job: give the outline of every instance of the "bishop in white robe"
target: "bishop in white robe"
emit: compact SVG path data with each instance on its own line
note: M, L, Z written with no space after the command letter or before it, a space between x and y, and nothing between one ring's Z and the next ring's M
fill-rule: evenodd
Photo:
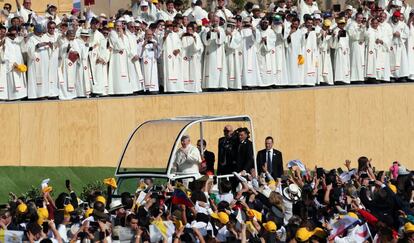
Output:
M298 29L299 23L299 19L294 19L296 20L292 20L292 23L290 27L290 33L284 33L287 34L286 41L286 59L288 74L288 85L295 86L303 85L304 79L304 63L300 63L300 59L304 59L303 54L303 46L304 40L303 32Z
M184 86L184 92L201 92L202 90L201 86L202 78L202 55L204 48L201 38L194 30L197 27L193 24L189 24L186 29L188 31L181 37L182 49L182 68L181 70L182 74L182 78Z
M261 39L258 45L258 50L257 55L263 87L269 86L276 85L276 73L277 69L276 64L276 54L275 49L276 39L276 35L273 29L269 27L269 20L265 18L260 22L260 28L259 28Z
M392 43L390 49L390 59L391 71L392 77L396 79L407 78L409 75L408 57L407 56L406 42L408 38L409 33L409 29L406 23L400 20L400 12L395 12L392 18L391 24L392 30Z
M312 23L312 19L305 20L305 26L301 30L303 33L304 39L303 37L304 59L305 63L304 64L304 85L309 86L313 86L317 84L317 71L319 63L319 52L317 44L317 39L316 32L313 27Z
M44 36L46 42L51 43L51 48L49 48L48 80L49 84L49 88L50 92L49 96L53 97L57 97L59 94L59 79L58 75L59 63L59 57L60 49L59 42L60 34L59 34L55 31L56 29L56 23L54 22L48 22L47 27L47 32Z
M44 36L44 27L39 24L35 26L35 30L34 34L29 39L27 43L28 63L28 99L35 99L47 97L50 97L51 93L51 85L49 82L49 64L50 58L49 54L53 48L52 43L47 41L47 40Z
M333 36L332 47L334 50L334 81L337 82L349 84L350 82L350 55L349 40L349 36L344 28L345 26L345 20L343 19L337 22L338 28L334 30Z
M6 79L0 80L0 84L1 96L2 99L15 100L21 99L27 96L27 88L26 73L17 71L17 65L24 64L24 62L21 50L21 45L24 38L16 37L17 33L17 29L11 30L9 27L9 36L4 39L3 46L0 48L3 49L3 58L0 59L1 64L3 68L2 72L6 71ZM4 74L1 75L4 77Z
M122 22L118 21L116 24L116 31L112 30L109 35L110 40L112 48L111 55L111 59L109 65L108 84L109 94L113 94L117 95L124 94L132 94L133 92L128 70L128 55L127 50L129 43L128 37L126 36Z
M323 84L334 85L333 77L333 73L331 55L331 51L332 33L330 29L331 21L325 21L318 37L318 44L320 57L318 69L318 83Z
M144 79L145 90L148 92L155 92L153 93L159 92L159 85L157 64L157 60L161 54L161 48L153 36L153 32L148 29L145 34L145 39L138 43L138 52L140 55L142 68Z
M235 24L236 24L235 20L230 19L227 23L226 34L226 40L225 49L227 66L228 72L227 71L228 79L227 77L228 85L228 89L242 89L242 79L241 81L242 73L242 66L243 62L242 55L243 55L241 47L242 47L242 39L240 31L236 28Z
M167 22L169 25L165 31L163 39L162 54L163 66L163 80L164 92L180 92L184 91L184 83L182 77L182 70L181 72L182 64L182 57L181 52L182 46L181 39L178 33L173 31L172 23Z
M108 48L109 40L103 36L101 32L97 30L98 20L94 18L91 21L91 36L89 41L92 48L90 55L91 65L91 70L94 81L91 88L94 95L101 96L108 94L108 72L109 52Z
M141 65L139 61L138 48L138 39L135 28L135 23L130 22L126 31L126 35L128 40L127 50L128 74L133 92L138 92L144 90L144 79L141 68Z
M89 43L89 39L90 35L89 30L86 29L81 31L80 38L74 41L77 41L80 49L80 62L81 66L80 70L80 79L76 86L77 97L88 97L89 99L92 89L92 85L95 83L91 67L92 59L91 59L93 47Z
M257 51L257 46L262 39L259 30L253 27L251 18L250 17L243 21L243 28L241 29L242 43L242 53L243 57L242 74L242 87L252 87L263 86L262 78L260 74L260 69L257 55L258 49Z
M278 18L276 21L273 21L274 25L273 28L275 32L276 36L275 49L275 61L276 65L275 70L276 74L275 77L275 81L276 85L281 86L289 85L288 84L287 68L286 61L286 52L284 35L283 30L283 24L282 20Z
M68 30L66 34L66 38L61 40L60 49L60 55L61 61L58 74L59 76L59 100L68 100L76 98L77 96L75 85L82 79L80 70L82 67L80 57L81 49L78 41L75 41L75 37L76 33L72 30Z
M226 35L224 30L219 26L219 19L217 16L213 16L213 22L211 27L207 27L201 35L203 42L205 46L204 61L203 74L203 88L212 89L219 89L217 88L228 89L227 76L227 67L225 51L225 47Z
M359 82L364 81L365 75L365 64L366 60L365 53L365 38L366 26L362 23L363 19L362 13L358 13L355 17L355 21L351 22L350 26L349 26L348 30L350 41L351 61L350 59L351 65L351 73L350 82Z

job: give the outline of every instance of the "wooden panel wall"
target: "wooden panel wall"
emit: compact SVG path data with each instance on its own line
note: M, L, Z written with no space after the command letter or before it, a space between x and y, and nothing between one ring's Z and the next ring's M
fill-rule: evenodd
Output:
M129 97L66 101L51 101L8 103L0 103L0 165L65 166L116 166L120 154L128 136L135 126L149 119L194 115L230 115L249 114L254 120L257 150L263 148L263 139L270 134L276 139L276 147L283 151L285 162L292 159L300 159L310 166L319 165L332 168L340 167L345 159L355 160L363 154L372 158L377 168L387 168L393 160L398 160L410 168L414 168L414 94L414 84L394 84L393 85L319 88L218 93ZM216 153L217 138L222 134L222 124L207 126L206 135L209 149ZM147 167L161 167L165 165L151 165ZM164 141L160 141L161 148ZM143 153L138 156L147 156Z

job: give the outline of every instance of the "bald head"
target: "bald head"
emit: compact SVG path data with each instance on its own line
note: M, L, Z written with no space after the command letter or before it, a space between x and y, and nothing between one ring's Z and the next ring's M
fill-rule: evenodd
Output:
M234 129L233 128L231 125L226 125L223 130L224 136L228 138L230 138L233 134Z

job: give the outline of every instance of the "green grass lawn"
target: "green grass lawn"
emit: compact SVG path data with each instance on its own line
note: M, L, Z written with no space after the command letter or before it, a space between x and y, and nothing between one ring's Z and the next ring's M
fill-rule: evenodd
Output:
M61 192L66 192L65 185L65 180L70 179L73 188L79 195L84 185L94 182L98 180L101 181L106 178L110 177L114 177L115 168L111 167L23 167L7 166L5 167L0 167L0 203L6 203L9 197L9 192L13 192L18 196L30 189L32 185L40 189L40 184L43 179L49 178L51 179L50 184L54 190L54 196L57 196Z

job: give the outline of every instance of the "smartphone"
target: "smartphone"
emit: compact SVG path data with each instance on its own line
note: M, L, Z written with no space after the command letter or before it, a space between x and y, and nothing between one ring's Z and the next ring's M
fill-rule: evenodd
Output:
M339 4L334 4L333 7L333 11L336 12L341 12L341 5Z
M65 185L68 190L70 186L70 180L67 179L65 182Z
M341 175L343 172L342 168L337 168L337 171L338 175Z
M48 221L44 221L42 225L43 232L46 234L48 233L49 229L49 222Z
M218 182L217 177L215 174L213 177L213 183L215 186Z
M316 171L317 177L318 179L324 177L322 176L326 173L324 173L324 169L322 168L317 168Z

